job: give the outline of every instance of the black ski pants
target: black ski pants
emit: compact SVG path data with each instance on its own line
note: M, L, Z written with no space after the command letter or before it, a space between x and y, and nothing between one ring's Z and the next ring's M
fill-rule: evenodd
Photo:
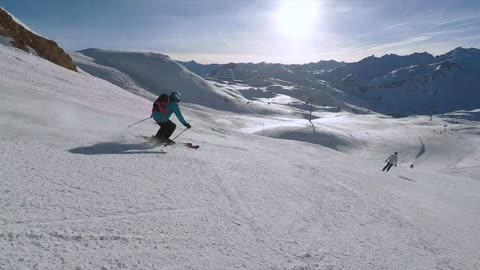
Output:
M390 169L394 164L390 163L386 163L388 164L381 170L383 171L387 170L388 172Z
M164 122L158 123L160 127L158 131L155 136L155 137L159 138L163 138L162 137L167 139L172 135L176 128L176 125L170 120L166 122Z

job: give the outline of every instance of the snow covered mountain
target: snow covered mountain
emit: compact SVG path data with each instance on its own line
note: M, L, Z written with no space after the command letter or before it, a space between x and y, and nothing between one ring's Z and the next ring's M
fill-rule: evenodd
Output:
M73 63L69 55L53 41L40 36L34 32L17 18L10 14L4 9L0 8L0 43L6 45L11 45L22 50L39 56L68 69L75 71L77 71L76 67Z
M264 77L278 79L290 82L320 92L336 89L326 93L330 96L341 93L340 101L345 102L357 107L356 112L368 110L398 116L405 116L419 114L444 113L462 109L469 110L480 108L480 92L476 86L480 84L477 74L480 69L480 50L458 48L448 53L435 57L427 53L417 53L405 56L392 55L386 55L379 58L372 56L355 63L340 63L333 61L326 61L302 65L262 64L230 64L219 68L205 77L211 80L226 80L232 82L243 83L256 87L247 82ZM315 99L314 103L318 105L325 104L334 105L327 99ZM199 63L195 63L194 70L202 70ZM216 65L207 65L204 70L209 70ZM181 63L187 67L192 67L191 63Z
M83 70L93 75L106 80L123 88L146 97L152 98L164 93L169 93L175 91L181 91L183 102L199 105L215 109L230 111L247 111L251 108L246 108L241 104L244 98L235 91L226 91L218 88L211 82L205 80L186 69L165 55L154 53L128 52L93 49L87 49L71 54L76 64ZM226 105L225 98L228 97L231 102Z
M480 69L480 50L458 48L448 53L435 57L425 53L407 56L387 55L379 58L369 57L357 63L348 64L344 67L330 72L321 74L319 78L329 82L332 86L350 93L358 97L364 102L360 105L379 112L396 115L406 115L440 113L444 113L462 109L470 110L480 108L480 93L477 86L480 82L477 74Z
M207 65L202 68L201 64L192 61L190 62L178 62L198 71L214 70L204 77L209 81L213 81L217 87L226 91L235 91L249 101L246 102L251 106L276 104L285 106L292 110L291 113L305 116L305 109L311 109L314 111L338 111L344 109L349 111L366 112L367 110L358 109L352 102L356 97L348 95L338 90L331 87L325 83L317 81L311 79L311 74L316 74L328 71L330 69L344 64L333 61L321 61L317 63L312 63L304 65L288 65L260 63L261 64L245 63L238 64L234 63L222 65ZM275 106L267 106L266 109L271 109ZM258 74L269 74L269 76Z
M290 65L276 64L266 63L264 62L256 64L252 63L231 63L223 65L216 64L204 65L192 61L188 62L178 62L193 72L201 76L213 78L237 80L248 80L258 76L271 77L307 86L315 85L309 78L311 74L315 74L322 73L342 66L346 63L341 62L341 63L331 60L332 61L320 61L316 63L312 63L301 65L292 64Z
M287 79L292 73L303 74L305 77L309 73L319 73L334 69L343 66L345 62L338 62L331 60L329 61L322 61L299 65L300 64L292 64L288 65L278 64L272 64L263 62L258 64L252 63L231 63L223 65L219 64L209 64L205 65L192 61L186 62L176 61L198 75L204 77L217 77L226 71L224 70L232 70L234 79L241 80L245 80L257 76L276 77L274 78ZM291 81L295 82L297 81L293 80Z
M72 54L77 65L87 72L116 84L123 88L146 97L169 91L179 91L185 94L185 101L189 103L226 111L268 113L276 109L267 105L279 102L294 109L300 107L304 109L311 103L316 111L346 110L355 113L377 112L394 116L425 115L445 113L461 110L473 110L479 108L479 93L474 86L478 84L476 73L480 57L479 50L458 48L444 55L435 57L426 53L418 53L407 56L387 55L379 58L372 56L355 63L340 63L333 61L324 61L302 65L235 63L224 65L202 65L195 62L176 62L164 55L152 53L119 52L90 49ZM194 74L193 71L202 74L210 73L203 78ZM191 71L181 66L191 67Z

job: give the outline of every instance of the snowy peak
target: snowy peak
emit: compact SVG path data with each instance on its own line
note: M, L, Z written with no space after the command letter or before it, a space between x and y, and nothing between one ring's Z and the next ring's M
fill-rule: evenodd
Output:
M61 48L60 48L56 42L44 38L31 31L27 26L3 9L0 8L0 37L3 36L8 41L1 44L11 45L28 53L31 53L39 56L51 62L73 71L77 71L76 67L73 63L69 55Z
M373 56L366 58L359 62L349 64L332 72L321 74L320 78L340 89L353 94L364 100L363 106L383 113L398 115L425 114L433 112L442 113L464 109L471 110L479 107L480 94L474 86L480 84L477 73L480 68L480 49L471 49L457 48L447 53L434 57L427 53L416 53L408 56L388 55L378 58Z
M446 55L464 56L470 56L474 54L478 54L480 53L480 49L474 48L468 48L458 47L453 50L445 54Z
M343 62L339 62L332 60L327 61L322 61L305 64L293 64L287 65L276 63L268 63L264 62L258 63L241 63L213 64L203 65L193 61L187 62L178 62L187 68L191 71L200 76L222 79L248 80L260 76L273 77L284 80L290 80L294 82L301 82L305 83L310 73L321 73L341 67L346 64Z
M437 61L453 60L468 59L474 60L479 60L480 54L480 49L472 48L465 48L459 47L445 54L441 55L440 55L436 57Z
M326 77L331 80L335 80L342 79L351 74L352 74L359 84L363 84L374 78L385 75L396 69L408 66L419 65L423 65L431 63L435 60L432 55L425 53L419 53L406 56L401 56L393 54L385 55L379 58L372 56L365 58L358 62L350 63L331 72Z
M338 62L334 60L322 60L322 61L307 63L309 64L297 65L289 65L293 67L298 67L304 70L309 71L323 71L330 70L344 66L347 63L343 62Z

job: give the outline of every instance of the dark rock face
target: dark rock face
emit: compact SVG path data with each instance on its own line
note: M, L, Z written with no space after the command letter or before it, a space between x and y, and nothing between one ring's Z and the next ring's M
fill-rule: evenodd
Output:
M10 37L12 38L11 44L20 49L29 52L29 47L36 51L37 55L56 64L73 71L78 71L71 58L63 49L59 47L57 43L51 40L46 39L35 34L26 29L15 21L7 12L0 8L0 35Z

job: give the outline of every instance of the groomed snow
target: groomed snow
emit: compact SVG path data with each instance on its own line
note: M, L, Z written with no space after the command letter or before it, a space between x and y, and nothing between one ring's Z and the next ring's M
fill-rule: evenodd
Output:
M71 72L35 56L0 45L0 219L0 269L345 269L480 269L480 187L478 122L463 120L458 124L449 124L447 132L439 133L447 119L420 117L393 119L380 115L360 115L321 112L313 122L316 134L308 122L289 113L290 108L275 104L278 115L235 114L191 105L182 107L186 118L194 126L177 140L201 145L198 151L179 146L154 148L137 136L154 134L157 127L148 121L128 129L128 125L149 115L150 101L90 75ZM387 174L380 171L384 160L394 151L399 151L400 163ZM335 148L324 136L347 143ZM413 161L415 168L408 168Z

